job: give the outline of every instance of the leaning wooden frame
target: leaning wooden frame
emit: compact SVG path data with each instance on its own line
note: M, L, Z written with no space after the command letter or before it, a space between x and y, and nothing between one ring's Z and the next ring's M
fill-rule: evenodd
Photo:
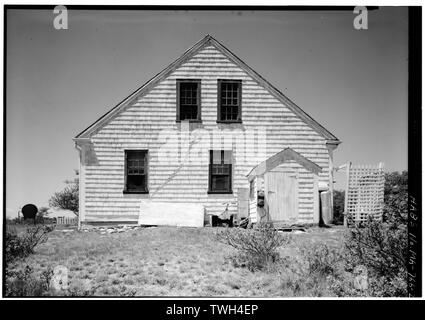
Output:
M349 161L346 165L340 166L337 170L345 169L346 175L345 204L344 207L344 225L347 226L354 226L353 225L366 222L369 217L378 220L382 220L383 211L384 191L385 176L384 173L384 165L381 161L378 165L353 165Z

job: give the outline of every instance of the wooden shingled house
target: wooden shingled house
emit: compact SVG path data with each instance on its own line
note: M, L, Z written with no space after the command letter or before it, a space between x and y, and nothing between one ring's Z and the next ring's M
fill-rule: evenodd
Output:
M115 222L143 223L143 214L149 215L149 224L156 224L155 219L160 217L158 224L201 226L210 217L227 213L241 218L249 216L253 222L258 221L256 196L259 190L263 191L271 219L291 223L317 223L319 218L318 194L320 185L332 190L333 152L340 141L255 71L211 36L207 35L167 67L74 138L80 157L80 223Z

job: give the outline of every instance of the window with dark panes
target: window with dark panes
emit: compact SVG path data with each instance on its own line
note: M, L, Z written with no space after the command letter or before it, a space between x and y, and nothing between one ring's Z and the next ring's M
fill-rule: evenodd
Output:
M125 187L124 192L135 193L148 193L147 182L147 175L148 177L147 168L147 160L148 150L125 150Z
M216 150L210 150L209 180L209 193L232 193L232 151Z
M184 120L200 120L200 80L177 80L177 103L178 107L177 112L177 120L181 121Z
M241 121L241 86L242 82L239 80L218 80L218 120L224 122Z

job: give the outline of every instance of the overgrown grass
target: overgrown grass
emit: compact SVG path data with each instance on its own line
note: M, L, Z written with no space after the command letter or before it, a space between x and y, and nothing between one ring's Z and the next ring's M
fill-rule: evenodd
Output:
M243 267L235 267L228 258L236 254L236 249L216 241L216 233L224 229L218 228L164 228L139 229L126 232L103 235L96 232L63 232L57 229L51 233L48 241L36 248L35 253L22 261L13 265L13 272L19 272L30 266L36 279L40 279L43 272L61 265L68 268L69 285L71 292L75 295L114 296L186 296L255 297L311 296L312 292L308 286L299 288L299 284L290 284L298 277L298 273L283 265L281 270L277 264L275 270L259 270L252 272ZM293 256L295 260L302 258L299 247L304 245L308 246L317 243L326 243L331 247L337 247L341 242L342 228L322 230L314 227L308 233L293 235L293 242L277 250L281 257Z
M291 234L288 242L288 235L269 230L264 231L215 228L143 228L120 233L102 235L98 232L85 232L56 230L50 233L49 239L35 248L34 253L23 259L11 262L10 271L18 279L11 294L17 296L60 295L83 296L166 296L263 297L379 296L400 295L400 289L406 284L398 277L387 278L379 277L373 272L369 274L368 289L359 289L355 285L357 275L356 266L363 263L354 252L348 259L346 247L352 233L340 226L329 229L311 228L306 233ZM68 270L69 287L66 291L56 292L48 287L51 271L58 266L65 266ZM244 259L239 254L247 240L251 239L250 245L256 244L264 249L242 250ZM246 258L253 253L255 258L251 260ZM235 246L229 246L229 238ZM217 241L217 236L225 242ZM371 270L370 266L366 264L366 269Z

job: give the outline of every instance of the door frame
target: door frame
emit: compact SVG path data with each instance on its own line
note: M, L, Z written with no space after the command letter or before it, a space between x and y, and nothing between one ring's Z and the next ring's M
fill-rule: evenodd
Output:
M271 222L297 222L299 215L299 171L294 168L288 169L290 168L276 168L264 174L264 184L265 204L267 208L268 213L268 217ZM271 174L275 174L280 173L293 175L295 179L295 186L296 190L294 191L293 196L294 205L295 212L289 213L287 218L283 220L273 220L272 218L270 205L268 196L269 192L268 187L268 178Z

